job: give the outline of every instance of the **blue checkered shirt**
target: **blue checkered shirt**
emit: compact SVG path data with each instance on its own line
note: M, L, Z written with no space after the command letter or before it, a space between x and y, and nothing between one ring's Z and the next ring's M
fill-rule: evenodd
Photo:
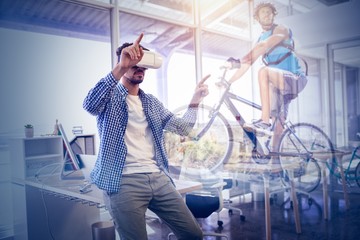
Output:
M91 179L99 188L111 193L118 192L120 188L122 173L125 164L127 152L127 148L125 144L124 136L128 120L128 113L126 101L128 90L114 78L111 72L106 77L102 79L90 90L83 103L84 109L93 115L97 116L97 124L100 140L100 144L96 163L91 173ZM181 135L187 135L191 130L195 122L197 110L196 108L189 108L183 117L179 118L165 108L161 102L151 94L146 94L140 89L139 94L146 118L152 131L155 148L155 157L158 165L167 175L169 172L167 155L165 150L164 137L164 129Z

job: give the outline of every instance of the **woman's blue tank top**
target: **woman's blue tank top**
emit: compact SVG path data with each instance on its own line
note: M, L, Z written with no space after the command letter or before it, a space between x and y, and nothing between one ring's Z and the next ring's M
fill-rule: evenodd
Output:
M268 66L284 70L289 71L297 75L299 75L304 74L299 63L299 60L291 50L284 46L294 46L294 39L293 41L292 36L291 29L289 35L289 39L283 41L282 43L277 46L270 52L267 52L264 57L263 61L265 61ZM269 38L273 33L273 31L274 27L269 30L262 33L259 38L258 42L263 41ZM284 59L280 62L278 62L283 56L289 53L290 52L292 53ZM266 50L270 51L271 49Z

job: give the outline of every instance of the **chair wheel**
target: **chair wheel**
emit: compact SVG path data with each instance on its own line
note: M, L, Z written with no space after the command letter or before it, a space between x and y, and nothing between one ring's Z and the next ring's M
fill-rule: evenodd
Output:
M223 225L223 221L219 221L217 222L219 227L221 227Z
M233 210L231 208L229 211L228 209L228 214L231 215L233 215Z
M243 223L244 222L246 218L244 217L246 216L240 215L240 219Z

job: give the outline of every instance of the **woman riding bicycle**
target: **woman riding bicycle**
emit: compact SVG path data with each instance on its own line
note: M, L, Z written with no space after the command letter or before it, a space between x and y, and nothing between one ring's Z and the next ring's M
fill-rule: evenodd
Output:
M293 99L303 90L307 83L307 78L299 63L299 59L295 55L293 49L294 43L291 30L284 26L275 24L274 19L277 13L276 9L273 4L267 2L258 4L254 11L254 17L259 23L263 30L258 41L249 53L242 58L240 67L229 80L230 84L242 77L254 62L261 56L263 56L263 61L265 65L258 71L258 82L259 82L262 111L261 119L254 121L250 124L244 124L244 128L250 131L271 134L269 130L271 129L270 116L272 119L280 113L280 117L285 120L287 116L289 103ZM280 123L275 123L274 132L273 147L277 143L278 137L284 129Z

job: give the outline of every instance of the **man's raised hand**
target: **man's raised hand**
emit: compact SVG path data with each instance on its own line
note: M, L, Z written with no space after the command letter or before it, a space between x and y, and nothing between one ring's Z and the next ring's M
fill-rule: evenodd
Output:
M122 67L126 67L127 68L135 66L142 58L144 53L142 48L140 45L140 43L142 39L144 34L142 32L134 42L133 44L127 47L122 50L120 63Z
M208 85L204 82L211 76L210 74L202 78L202 79L197 85L195 89L195 92L193 96L191 101L190 106L195 106L199 105L199 104L203 99L205 97L209 94L208 87Z

